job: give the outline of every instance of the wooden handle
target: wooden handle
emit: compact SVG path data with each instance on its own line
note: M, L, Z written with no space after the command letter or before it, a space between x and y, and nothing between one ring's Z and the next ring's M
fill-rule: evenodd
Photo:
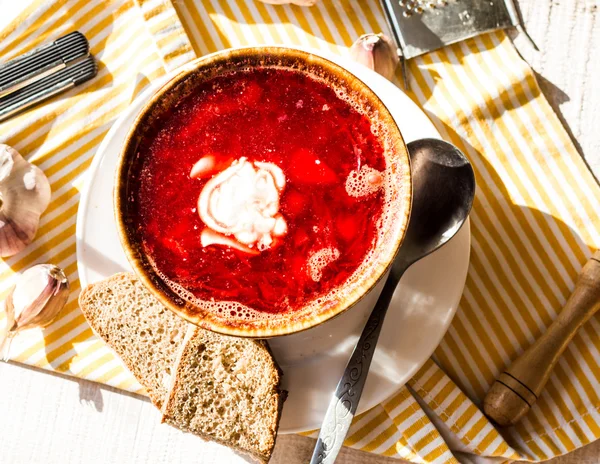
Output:
M583 267L575 288L566 305L557 318L543 335L505 370L494 383L484 399L484 413L501 427L514 424L527 413L537 399L548 379L557 361L577 331L600 307L600 249L592 257Z

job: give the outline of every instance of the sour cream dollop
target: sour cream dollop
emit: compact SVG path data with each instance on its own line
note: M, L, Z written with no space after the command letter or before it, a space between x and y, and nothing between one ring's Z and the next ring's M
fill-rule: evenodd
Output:
M284 173L276 164L265 162L251 162L243 157L235 161L228 167L215 175L205 184L198 198L198 214L208 230L204 230L201 237L203 247L213 244L225 245L254 254L270 248L278 237L283 237L287 232L287 224L284 217L279 212L281 195L285 187L286 182ZM210 165L214 159L202 159L197 162L191 173L191 177L203 177L198 172L198 166ZM206 173L211 172L207 168Z

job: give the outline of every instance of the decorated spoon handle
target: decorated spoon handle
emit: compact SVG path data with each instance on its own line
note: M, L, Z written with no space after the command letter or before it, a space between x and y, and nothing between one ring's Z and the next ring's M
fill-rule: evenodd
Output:
M600 309L600 251L597 251L582 269L574 291L561 312L545 333L501 374L492 386L484 399L484 410L487 416L499 425L506 426L514 424L526 414L537 399L548 379L557 361L579 328L596 312Z
M341 448L357 409L386 313L395 289L401 276L395 273L391 273L365 326L350 359L338 384L334 395L330 401L310 463L315 464L333 464Z

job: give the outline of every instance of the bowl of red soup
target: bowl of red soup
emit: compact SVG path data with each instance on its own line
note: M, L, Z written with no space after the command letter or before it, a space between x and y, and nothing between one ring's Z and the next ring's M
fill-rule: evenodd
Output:
M408 154L401 133L384 104L360 79L331 61L308 52L282 47L258 47L229 50L199 59L163 86L142 110L124 144L117 169L114 202L120 238L129 261L147 288L167 307L194 324L219 333L251 337L269 337L294 333L317 325L355 306L385 275L405 236L411 204L411 176Z

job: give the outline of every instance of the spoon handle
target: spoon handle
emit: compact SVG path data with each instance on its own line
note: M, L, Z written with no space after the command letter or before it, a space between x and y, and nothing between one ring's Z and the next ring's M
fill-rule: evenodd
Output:
M392 297L401 276L392 271L387 279L384 287L355 347L351 357L337 386L335 393L330 401L310 463L315 464L333 464L341 448L357 409L386 313Z
M560 313L544 334L507 368L498 378L492 386L484 399L484 413L500 426L513 425L526 414L539 396L560 356L580 327L596 312L600 309L600 251L597 251L585 265L582 270L573 293Z

